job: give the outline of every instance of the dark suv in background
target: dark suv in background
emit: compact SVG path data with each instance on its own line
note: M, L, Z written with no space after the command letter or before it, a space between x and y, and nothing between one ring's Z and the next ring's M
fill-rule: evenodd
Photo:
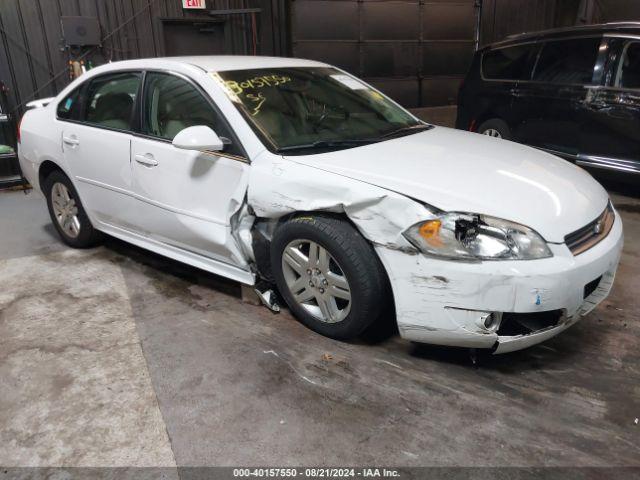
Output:
M627 178L640 179L640 23L623 23L579 27L513 36L502 42L485 47L477 52L469 72L460 90L458 102L457 128L508 139L540 148L584 166L623 173Z

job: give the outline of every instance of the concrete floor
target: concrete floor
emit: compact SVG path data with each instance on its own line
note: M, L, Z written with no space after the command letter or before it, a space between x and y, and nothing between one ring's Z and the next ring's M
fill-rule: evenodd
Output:
M324 338L303 327L285 311L276 316L265 309L240 302L238 285L111 239L99 248L81 251L63 248L50 225L44 201L38 193L0 192L0 462L2 466L148 466L265 465L526 466L640 466L640 309L640 199L615 193L612 197L625 222L626 243L612 295L591 314L556 338L528 350L502 356L482 355L475 369L464 350L418 346L393 337L379 343L343 343Z

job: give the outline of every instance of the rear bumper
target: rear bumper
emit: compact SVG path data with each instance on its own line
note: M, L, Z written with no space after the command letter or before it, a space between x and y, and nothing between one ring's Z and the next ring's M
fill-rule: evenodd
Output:
M616 212L615 222L608 236L595 246L575 257L564 244L550 244L554 257L531 261L500 261L473 263L439 260L420 254L414 255L380 246L377 251L389 275L394 295L399 330L402 337L418 342L475 348L491 348L500 353L522 349L545 340L563 331L589 312L609 294L618 264L623 243L623 231L621 219ZM561 311L562 315L555 325L525 334L513 335L500 335L500 320L503 313L531 313ZM597 288L585 296L585 287L600 277ZM488 329L483 323L490 314L497 320Z
M22 174L27 180L32 187L36 190L40 189L38 173L38 167L39 165L32 161L24 155L19 144L17 154L20 167Z

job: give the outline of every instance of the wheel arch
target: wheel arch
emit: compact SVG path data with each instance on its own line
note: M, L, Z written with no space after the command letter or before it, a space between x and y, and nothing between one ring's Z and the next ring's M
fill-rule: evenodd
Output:
M38 178L40 190L44 192L44 184L47 178L55 171L60 171L68 177L71 178L59 164L49 159L46 159L40 163L38 170Z
M508 125L510 129L513 129L513 120L509 107L502 105L496 105L488 101L482 102L483 108L479 109L479 114L470 116L470 122L473 122L473 128L469 130L477 133L479 125L489 120L498 119L503 121Z
M335 212L322 210L309 211L302 210L290 212L276 218L264 217L257 217L251 227L252 242L252 246L256 268L261 279L273 284L273 279L271 267L270 252L271 241L277 229L291 219L297 217L316 215L330 216L347 222L357 230L361 234L358 228L344 212ZM372 243L363 236L370 245Z
M319 210L310 210L312 211L299 210L285 214L277 218L257 217L251 228L253 240L253 249L254 257L259 276L265 281L272 284L274 283L271 264L270 254L271 240L277 229L292 218L319 215L325 217L329 217L343 221L352 226L371 248L375 256L382 266L386 279L393 316L395 322L395 297L391 282L391 278L389 270L377 251L375 242L371 241L367 236L363 234L358 226L349 216L345 211ZM270 224L270 228L266 231L261 227Z
M485 111L475 119L474 127L473 131L477 133L479 131L479 127L484 123L490 120L501 120L508 124L503 115L494 110L490 109Z

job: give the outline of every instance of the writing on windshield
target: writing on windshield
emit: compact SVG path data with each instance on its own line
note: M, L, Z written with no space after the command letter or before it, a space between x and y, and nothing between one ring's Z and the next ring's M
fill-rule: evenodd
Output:
M285 148L289 150L297 145L344 145L352 145L360 141L379 137L392 131L420 124L414 117L365 83L334 68L327 67L281 68L226 71L213 74L214 78L220 82L231 99L245 116L256 133L275 151Z

